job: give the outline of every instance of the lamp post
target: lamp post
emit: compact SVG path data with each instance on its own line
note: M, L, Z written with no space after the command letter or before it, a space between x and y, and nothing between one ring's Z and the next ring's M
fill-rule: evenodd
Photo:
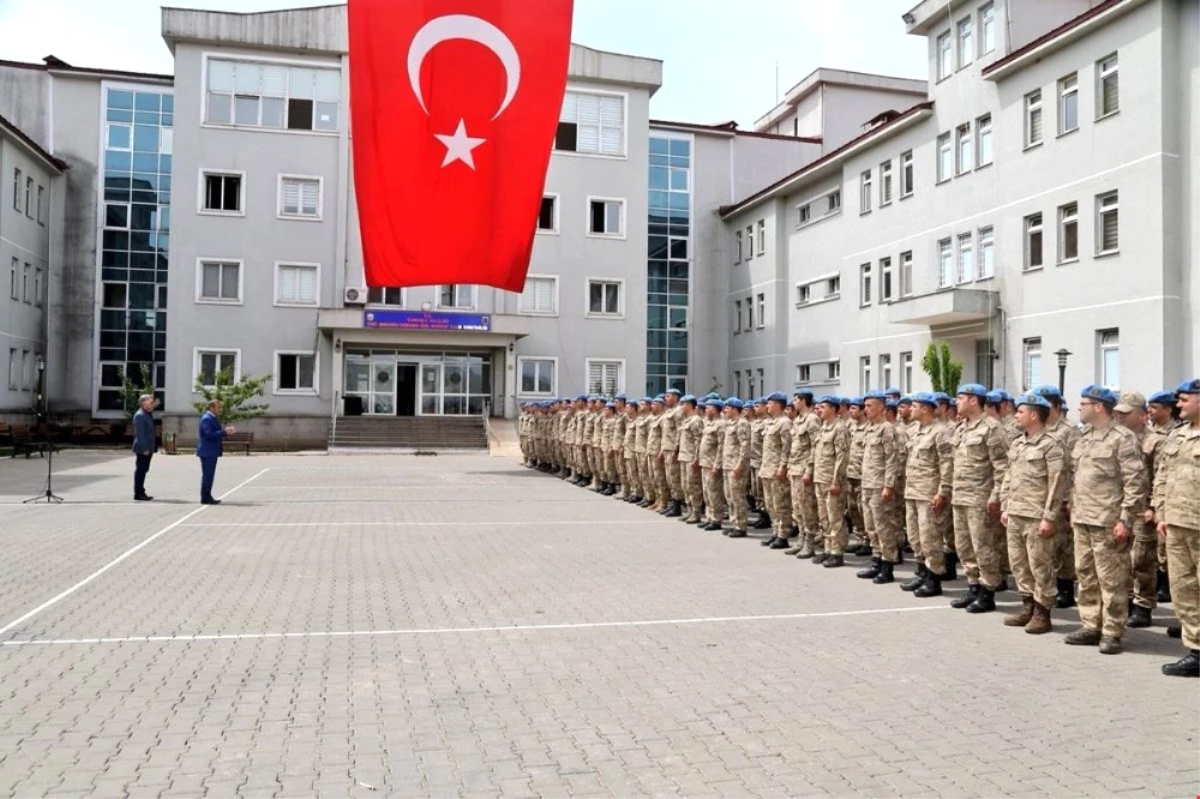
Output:
M1065 395L1065 374L1068 359L1073 353L1063 348L1054 353L1057 357L1057 362L1059 373L1058 387L1060 395Z
M38 354L35 362L38 375L37 404L35 411L40 421L44 421L46 411L44 374L46 365L44 355Z

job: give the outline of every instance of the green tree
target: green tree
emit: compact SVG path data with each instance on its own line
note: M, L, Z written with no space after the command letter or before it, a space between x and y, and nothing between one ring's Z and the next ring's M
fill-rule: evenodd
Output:
M220 419L225 425L266 415L269 406L254 401L265 393L265 384L272 378L270 374L260 376L244 375L235 382L232 369L223 369L216 374L212 386L204 386L202 376L196 376L195 392L201 395L202 399L192 404L197 413L203 413L210 402L215 400L221 402L223 409Z
M709 388L708 393L720 393L723 387L723 385L718 379L715 375L711 377L712 381L713 381Z
M139 398L144 395L154 395L155 391L151 368L149 364L141 364L138 379L133 379L121 370L121 387L119 391L124 413L130 418L140 409Z
M922 361L922 368L929 378L934 392L942 392L953 395L956 391L962 376L963 366L961 362L954 359L948 344L944 342L931 341L928 346Z

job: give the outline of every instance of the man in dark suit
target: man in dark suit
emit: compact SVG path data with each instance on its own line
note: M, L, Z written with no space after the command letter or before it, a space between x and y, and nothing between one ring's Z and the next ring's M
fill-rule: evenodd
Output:
M212 490L218 458L223 455L223 438L236 430L231 426L222 426L218 417L222 410L221 402L214 400L208 403L206 412L200 417L196 453L200 460L202 471L201 494L201 504L220 505L220 501L212 497Z
M155 399L153 395L142 395L139 399L139 409L133 417L133 431L134 435L132 450L135 455L134 496L135 501L149 501L153 499L145 491L145 479L150 467L151 458L156 451L156 432L153 414Z

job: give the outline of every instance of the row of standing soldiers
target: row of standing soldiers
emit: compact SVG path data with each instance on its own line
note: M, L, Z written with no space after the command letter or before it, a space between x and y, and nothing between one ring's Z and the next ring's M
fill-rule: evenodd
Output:
M518 427L525 463L591 489L734 538L744 538L751 527L772 532L761 544L828 568L844 567L846 555L870 556L870 563L856 575L877 584L891 583L906 551L915 555L916 571L900 588L922 598L942 595L942 583L959 579L958 565L966 572L967 591L950 605L978 614L996 610L995 597L1014 577L1023 605L1003 622L1037 635L1052 630L1050 609L1078 606L1081 628L1065 637L1068 644L1097 646L1105 654L1120 653L1126 627L1148 627L1156 604L1170 601L1180 622L1167 633L1182 638L1188 654L1162 669L1167 675L1200 676L1200 379L1149 397L1090 385L1080 393L1080 425L1068 424L1064 399L1055 386L1041 386L1018 398L975 384L959 386L956 395L920 393L902 397L894 388L853 398L775 393L749 402L712 394L699 398L673 390L639 400L590 396L525 404Z

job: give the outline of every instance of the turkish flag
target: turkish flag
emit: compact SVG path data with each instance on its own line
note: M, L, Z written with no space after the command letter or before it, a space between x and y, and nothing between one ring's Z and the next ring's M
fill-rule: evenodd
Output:
M448 284L481 284L518 292L523 289L543 194L544 182L564 95L570 49L573 0L349 0L349 52L354 173L367 284L372 287Z

